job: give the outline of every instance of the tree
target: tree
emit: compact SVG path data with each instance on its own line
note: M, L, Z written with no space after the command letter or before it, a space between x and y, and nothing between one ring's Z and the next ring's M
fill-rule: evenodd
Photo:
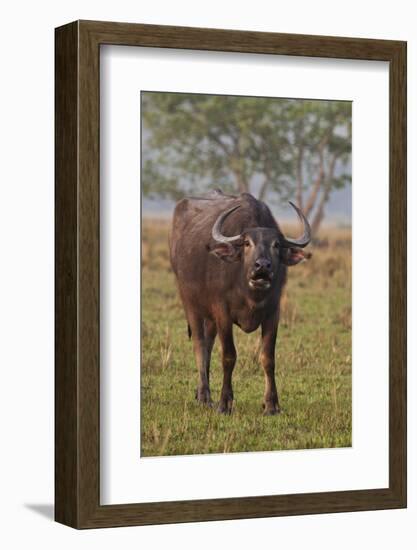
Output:
M345 185L349 180L350 140L350 103L345 102L283 99L148 92L142 94L143 139L143 191L148 196L162 196L176 199L188 193L201 192L214 185L230 192L251 192L261 199L286 198L293 197L312 221L313 231L317 230L324 215L324 208L333 189Z
M328 201L333 190L341 188L350 183L351 179L350 163L351 157L351 102L333 101L309 101L292 101L287 111L287 123L288 139L292 149L291 154L293 168L288 186L295 196L296 202L310 220L313 234L316 233L324 217L325 206Z

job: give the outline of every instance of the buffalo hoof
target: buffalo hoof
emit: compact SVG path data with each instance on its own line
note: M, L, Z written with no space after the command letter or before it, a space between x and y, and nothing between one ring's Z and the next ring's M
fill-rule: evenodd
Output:
M197 402L210 408L213 407L213 401L211 400L210 391L208 390L199 390L197 389L195 393L195 397L197 401Z
M278 404L270 403L266 403L268 404L263 404L264 411L263 412L264 416L273 416L279 414L280 414L281 410Z
M218 406L217 410L220 414L229 415L232 413L233 404L233 400L229 400L227 401L221 401Z

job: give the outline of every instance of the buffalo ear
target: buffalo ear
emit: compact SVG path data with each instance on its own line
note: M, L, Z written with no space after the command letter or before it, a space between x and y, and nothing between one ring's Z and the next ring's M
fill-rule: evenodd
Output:
M212 247L210 249L210 253L214 255L224 261L229 262L234 262L239 260L241 256L240 249L236 247L229 243L217 243Z
M299 248L292 247L285 250L283 257L283 263L288 266L292 266L296 265L302 261L310 259L313 255L309 252L306 252Z

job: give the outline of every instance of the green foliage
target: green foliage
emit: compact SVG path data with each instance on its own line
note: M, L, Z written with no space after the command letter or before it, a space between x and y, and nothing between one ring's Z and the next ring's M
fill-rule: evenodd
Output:
M303 194L310 192L319 178L321 191L326 195L323 202L327 202L331 189L344 187L350 180L351 128L351 106L350 102L227 96L197 94L142 92L143 141L142 154L143 191L146 196L159 196L177 199L185 194L200 192L217 185L227 192L251 192L262 199L295 197L299 203L303 203ZM316 205L319 194L315 192L310 210Z
M351 447L352 408L351 349L351 268L350 231L338 230L321 236L329 238L329 249L315 249L312 260L290 269L288 284L282 303L277 350L277 381L282 413L274 417L262 417L263 375L259 361L260 333L245 334L235 326L235 337L238 359L233 377L235 402L233 415L225 417L196 403L194 394L197 383L197 372L191 343L188 339L183 309L179 301L173 275L170 271L166 243L169 224L145 221L143 229L142 294L141 430L141 454L145 456L340 447ZM212 359L211 372L212 397L216 402L219 397L222 378L219 345L216 341Z

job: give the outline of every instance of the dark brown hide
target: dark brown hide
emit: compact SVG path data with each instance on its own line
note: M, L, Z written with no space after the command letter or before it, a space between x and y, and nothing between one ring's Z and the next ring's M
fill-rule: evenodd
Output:
M182 199L175 208L170 245L171 264L177 279L178 287L192 338L199 375L197 398L200 402L211 404L209 377L210 357L216 334L222 346L223 383L218 410L230 414L233 402L232 375L236 360L236 352L233 340L233 324L237 325L244 331L249 333L261 326L262 330L261 360L265 375L264 412L271 415L280 411L275 380L275 346L279 317L279 305L281 293L286 281L288 265L294 265L308 256L298 248L280 246L280 242L287 242L269 209L264 203L245 193L238 196L228 196L219 191L213 191L206 197ZM221 214L236 206L240 206L227 216L221 227L222 234L227 237L241 235L239 239L229 243L216 241L212 236L212 229Z

